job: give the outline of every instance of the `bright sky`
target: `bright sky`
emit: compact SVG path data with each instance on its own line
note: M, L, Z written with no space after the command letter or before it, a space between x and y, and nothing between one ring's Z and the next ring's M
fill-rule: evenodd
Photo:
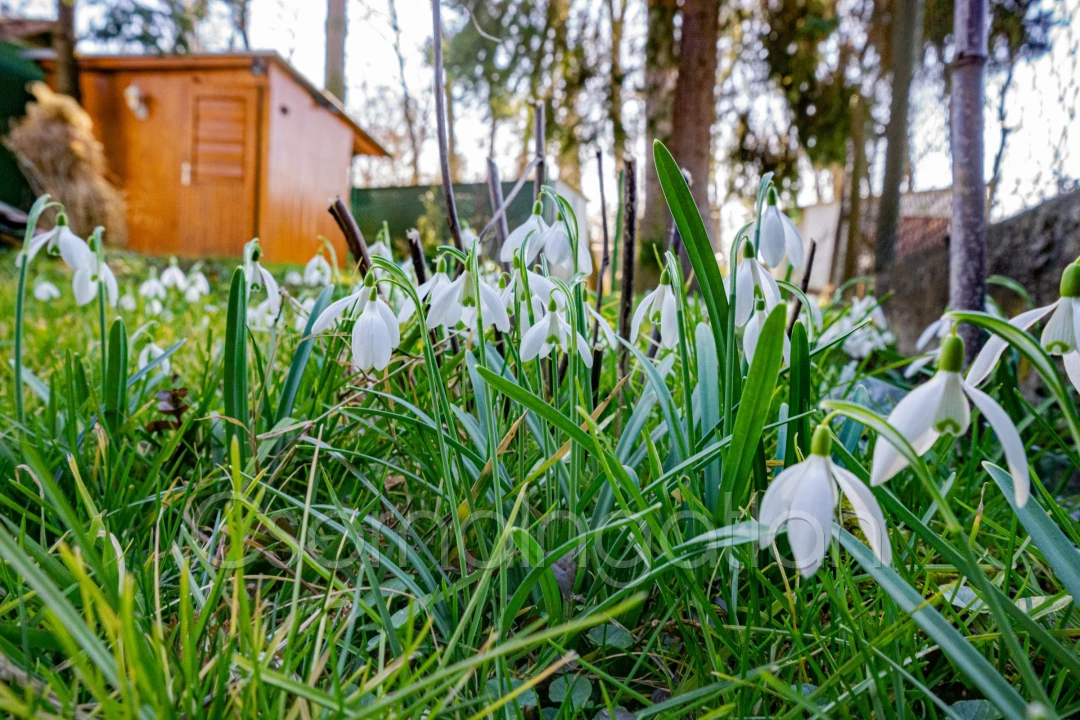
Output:
M1006 124L1013 129L1009 139L995 217L1007 216L1057 193L1056 172L1073 178L1080 174L1080 127L1064 134L1065 127L1075 123L1077 102L1078 22L1052 29L1053 53L1017 68L1006 112ZM277 50L320 87L323 81L326 3L322 0L252 0L250 32L252 47ZM398 102L400 77L393 49L387 2L349 2L347 69L350 107L357 110L365 98L387 87ZM944 126L947 116L937 88L917 86L913 105L922 109L913 116L916 189L937 188L951 184L951 168ZM407 80L414 95L433 81L423 52L431 34L431 7L428 0L396 0L402 35ZM465 160L464 175L466 180L481 180L487 151L487 125L480 113L459 108L457 127L458 147ZM991 79L986 117L987 176L1000 143L1001 129L994 100L1000 79ZM495 158L504 179L512 179L521 149L509 126L500 134ZM744 222L745 210L738 199L726 202L722 211L722 234L727 238ZM599 197L595 166L589 163L582 174L591 217L598 213ZM438 157L434 139L425 143L421 166L426 179L437 179ZM28 14L49 16L56 0L14 0ZM1066 17L1080 16L1080 0L1056 0L1055 5ZM812 184L807 182L799 198L800 205L815 202ZM640 119L640 103L631 100L625 115ZM631 7L631 24L641 24L642 13ZM638 137L637 156L644 156L646 139ZM78 21L84 29L92 19L84 11ZM614 181L614 166L609 162L607 180ZM444 23L454 18L449 12L444 12ZM628 35L642 30L628 27ZM639 65L634 57L627 64ZM219 41L228 42L224 32Z

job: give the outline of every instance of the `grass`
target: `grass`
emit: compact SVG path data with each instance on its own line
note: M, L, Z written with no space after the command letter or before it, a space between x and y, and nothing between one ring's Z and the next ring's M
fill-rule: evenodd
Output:
M0 388L0 709L16 717L594 717L622 709L642 717L787 717L969 718L1021 712L1032 701L1063 717L1080 711L1078 620L1072 593L1080 529L1070 477L1080 464L1059 399L1014 392L1028 363L1010 351L994 379L994 393L1018 422L1033 469L1033 505L1014 513L1004 480L981 464L1004 465L999 444L979 421L965 438L945 439L875 494L885 510L894 559L890 568L874 561L846 505L822 570L805 579L794 569L785 537L759 548L753 510L775 474L807 452L806 429L826 418L836 436L834 459L864 479L891 401L879 397L888 385L906 391L900 357L889 348L857 361L813 331L783 370L775 358L785 317L779 312L749 368L727 323L709 324L708 313L727 313L730 298L707 286L701 299L679 293L680 346L651 360L633 346L630 375L618 378L616 351L604 351L598 387L576 353L561 363L519 360L517 332L454 344L410 320L387 370L357 374L348 365L348 323L303 345L289 300L274 331L243 333L228 296L233 263L208 265L214 293L197 305L171 294L163 315L121 311L129 345L124 393L101 377L98 313L73 306L67 269L41 256L30 275L51 277L65 295L48 305L28 299L25 341L27 425L15 423L12 374ZM14 257L1 256L0 339L9 348L14 336ZM136 371L135 358L148 338L171 351L172 374ZM123 287L146 277L146 260L122 254L108 255ZM823 323L833 323L851 307L839 302L824 309ZM617 316L617 296L603 302L606 317ZM592 301L574 284L571 305ZM288 288L297 302L319 292ZM592 328L581 311L570 322Z

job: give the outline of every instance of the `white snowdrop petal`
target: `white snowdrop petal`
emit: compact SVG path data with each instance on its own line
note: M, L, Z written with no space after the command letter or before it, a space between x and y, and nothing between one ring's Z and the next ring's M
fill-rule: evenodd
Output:
M946 433L956 436L961 436L966 433L970 423L970 407L964 392L963 381L958 373L939 370L938 374L944 377L944 383L933 422L935 430L940 433Z
M73 293L77 303L80 306L86 305L95 298L97 291L97 283L92 277L92 271L88 268L82 268L75 272L73 278Z
M789 263L796 269L802 269L804 258L804 247L802 238L797 228L791 219L785 213L779 213L784 229L785 247Z
M1080 351L1074 351L1064 355L1062 357L1067 376L1072 384L1076 389L1080 390Z
M785 251L784 227L780 218L780 212L776 206L767 206L763 214L760 233L758 250L765 263L771 267L776 267L782 262Z
M629 342L633 343L637 340L641 325L652 306L654 297L659 290L659 288L647 294L646 294L636 309L632 318L630 329Z
M107 302L112 307L116 307L119 297L118 283L112 270L103 261L100 266L100 275L105 285Z
M763 544L769 544L786 520L787 516L794 493L805 474L813 468L809 461L796 464L782 471L769 485L761 502L758 520L765 532L760 541Z
M386 327L389 340L389 346L392 350L400 344L400 333L397 319L392 310L381 298L377 298L372 305ZM368 312L372 311L369 307Z
M754 354L761 330L762 318L762 313L755 312L746 325L744 329L743 340L743 349L748 364L752 364Z
M679 340L679 326L677 308L677 302L673 290L669 287L664 294L660 320L661 340L663 347L670 349L677 347Z
M904 377L909 379L918 374L920 370L938 358L939 353L931 353L915 359L911 362L904 372Z
M753 289L755 284L753 276L754 272L752 263L757 262L750 258L746 258L738 266L736 273L735 321L737 326L744 326L750 318L754 308L754 294Z
M593 364L593 355L592 350L587 340L579 333L573 333L576 339L577 351L583 363L587 368L591 368Z
M1050 354L1063 354L1076 350L1075 333L1073 315L1073 303L1061 301L1057 305L1049 321L1044 328L1041 338L1041 345Z
M493 325L501 332L510 332L510 322L505 306L497 291L481 280L479 286L480 297L485 324Z
M879 504L870 489L851 472L838 466L830 460L829 464L834 478L855 512L856 519L872 550L884 565L891 565L891 547L883 514Z
M825 459L812 457L808 462L813 464L795 489L789 509L786 530L797 568L804 577L810 577L818 570L824 558L831 536L835 506L835 492Z
M333 325L342 314L355 305L362 307L363 304L361 295L363 291L361 293L353 294L332 303L323 310L317 318L312 327L311 334L316 335L320 334Z
M982 413L1001 443L1014 485L1016 504L1022 508L1026 503L1030 492L1030 478L1025 448L1015 425L1004 409L989 396L971 385L965 384L963 389Z
M521 341L520 348L520 355L523 362L529 361L535 358L540 354L542 347L546 340L548 332L548 328L546 323L537 323L526 332Z
M908 393L896 406L887 420L900 434L912 444L917 453L925 452L939 436L933 428L933 421L944 385L942 374L938 373L931 380ZM907 461L893 445L883 436L879 435L874 450L872 468L871 486L877 486L888 480L907 466Z
M966 376L967 382L974 386L980 385L991 373L1008 345L1007 341L993 333L978 354L969 369ZM1008 324L1025 331L1056 308L1059 301L1050 305L1025 312L1018 315L1010 320Z

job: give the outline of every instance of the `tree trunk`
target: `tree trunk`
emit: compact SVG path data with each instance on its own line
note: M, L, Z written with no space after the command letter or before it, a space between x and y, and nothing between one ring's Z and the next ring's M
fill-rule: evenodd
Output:
M867 103L860 95L855 95L851 115L852 170L850 179L847 227L842 282L856 276L860 270L858 263L863 239L861 230L863 209L861 180L867 176L868 164L866 152L866 128L868 120Z
M400 81L403 97L403 113L410 145L412 176L412 183L417 186L420 181L420 149L421 143L416 128L415 106L407 83L405 67L405 61L401 46L401 33L396 8L395 0L388 0L388 4L392 30L394 37L393 44L400 74Z
M75 23L76 0L57 0L57 20L56 29L53 40L53 47L56 57L55 76L56 90L81 102L81 96L79 86L78 69L75 53L76 42Z
M347 27L347 0L328 0L327 7L326 33L325 76L324 84L325 89L344 103L346 98L345 54Z
M691 190L695 201L708 229L713 225L709 218L709 186L711 163L711 131L716 115L715 87L717 66L717 47L719 28L719 0L686 0L682 7L681 42L674 105L679 110L673 114L670 150L679 166L690 173L693 182Z
M900 189L907 158L910 90L916 62L920 56L922 12L922 0L906 0L893 3L892 29L893 33L893 72L889 122L886 131L886 150L882 192L879 202L876 233L875 268L878 277L876 291L879 297L888 289L888 272L895 258L900 210Z
M950 305L953 310L983 310L985 297L986 235L986 201L984 177L984 68L987 58L987 0L956 0L954 12L954 35L956 48L951 73L951 131L953 174L953 207L950 240ZM973 326L963 325L959 328L970 360L981 344L981 333Z
M609 116L612 124L613 142L613 156L620 159L625 154L627 135L622 114L622 85L626 80L621 61L621 45L623 37L624 19L628 0L608 0L606 2L611 30L611 38L609 80Z
M677 0L648 0L647 35L645 54L645 98L646 132L644 217L639 230L643 243L661 242L665 238L670 216L653 163L650 145L654 139L667 144L671 142L672 104L677 75L677 51L675 40L674 20L678 10Z

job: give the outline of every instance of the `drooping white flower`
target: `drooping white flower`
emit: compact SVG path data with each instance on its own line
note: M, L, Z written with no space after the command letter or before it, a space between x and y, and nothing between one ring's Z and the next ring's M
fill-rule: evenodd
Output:
M125 312L133 312L137 309L138 305L136 297L128 291L119 299L119 308Z
M586 239L578 238L578 244L575 268L575 256L570 236L561 213L558 213L554 223L545 229L539 242L550 263L572 272L579 272L588 275L592 273L592 259Z
M253 331L266 332L273 328L278 318L278 313L276 312L270 299L266 299L253 306L249 306L247 310L248 328Z
M752 363L755 350L764 324L768 316L764 300L759 296L754 313L744 328L743 341L743 347L746 358L748 364ZM784 365L790 364L790 341L785 330L782 350L783 358Z
M104 285L106 301L113 307L117 305L119 293L117 281L112 271L102 258L100 250L89 252L79 260L85 264L75 269L72 283L74 296L78 305L82 306L92 301L98 296L99 283Z
M157 316L162 314L164 310L164 304L156 297L148 300L145 309L147 314L153 316Z
M524 223L511 232L504 242L500 252L500 261L505 262L511 262L521 247L527 243L525 262L530 264L544 246L545 234L547 226L542 217L542 202L537 201L534 205L532 214Z
M303 275L303 283L311 287L324 287L332 282L333 275L331 266L329 262L323 255L321 249L308 262L305 267Z
M636 309L631 322L629 341L636 342L641 325L647 316L654 325L659 324L661 340L661 345L667 349L672 349L677 346L679 339L678 319L676 299L670 283L669 271L665 268L661 276L660 283L656 289L645 296Z
M778 267L786 255L791 265L798 270L802 268L804 251L802 238L793 222L777 206L777 194L775 188L770 187L767 193L766 206L762 214L760 231L759 248L762 259L771 267Z
M287 286L294 287L298 287L304 284L304 276L299 271L293 270L289 270L284 277L284 282Z
M370 290L375 287L375 276L370 272L363 283L354 288L350 294L328 305L316 319L311 331L312 335L321 334L337 321L339 317L347 311L359 312L363 310L367 303L370 296Z
M569 352L571 342L575 343L577 351L586 367L592 367L592 355L590 346L583 336L575 331L565 319L565 313L559 310L553 300L549 305L545 316L534 325L523 335L520 348L521 360L526 362L538 357L547 357L556 346L564 352Z
M76 270L88 263L87 257L91 252L87 243L72 232L67 223L67 215L61 212L57 217L56 224L52 229L38 234L31 238L29 245L21 250L16 260L17 266L21 267L24 262L29 263L43 247L51 254L58 253L69 268Z
M908 393L896 406L887 421L907 440L919 456L930 449L941 434L945 433L959 437L966 433L970 424L970 400L980 410L1001 443L1014 484L1017 504L1023 507L1029 495L1030 480L1025 448L1015 425L1005 411L991 398L960 375L964 354L964 343L958 336L951 335L943 340L937 372L931 380ZM871 484L876 486L888 480L907 466L907 461L885 437L879 437L874 450Z
M294 327L299 333L304 331L311 312L314 308L315 302L315 298L307 298L301 302L295 314L294 323Z
M275 317L279 314L281 301L279 286L276 280L270 272L261 266L260 260L262 252L258 238L248 241L245 247L245 259L244 266L247 283L247 293L249 300L252 290L265 289L269 303L268 310L272 312Z
M463 247L465 253L470 253L476 246L480 239L478 234L470 227L469 223L463 221L460 228Z
M832 439L825 425L815 429L811 442L811 454L807 459L784 470L770 484L762 501L759 520L764 529L762 544L770 544L781 527L785 528L798 571L804 577L812 576L820 568L831 540L833 523L839 499L838 489L852 506L856 519L874 554L886 565L891 564L891 547L882 511L870 489L848 470L834 463L831 458Z
M144 282L140 284L138 292L141 297L148 299L154 298L159 299L165 299L167 295L167 289L158 277L157 272L155 268L151 268L149 277Z
M755 288L759 288L765 303L765 311L770 312L780 301L780 291L775 279L756 259L751 243L747 242L743 247L743 258L736 271L735 321L737 326L743 326L749 321L755 306Z
M431 308L427 317L428 328L434 328L442 325L452 330L460 321L471 331L485 330L493 324L500 332L508 332L510 328L509 318L504 304L497 291L480 278L473 279L471 271L466 270L454 280L444 286L436 293L432 293ZM477 305L483 317L484 328L477 328ZM477 285L480 290L477 298Z
M38 301L47 302L61 297L60 291L55 285L48 281L43 280L34 285L33 294Z
M1041 347L1052 355L1060 355L1070 381L1075 388L1080 389L1080 302L1080 263L1074 262L1068 266L1062 274L1059 299L1049 305L1021 313L1008 322L1018 329L1024 331L1048 315L1052 315L1043 330L1040 340ZM995 334L990 337L972 364L967 375L968 383L978 386L990 375L1007 346L1007 341Z
M437 263L435 274L417 288L418 299L422 302L430 296L434 297L440 290L452 283L446 271L445 257L440 257ZM411 296L407 296L398 315L399 322L404 323L412 316L416 309L415 304Z
M179 291L183 292L187 286L187 278L182 270L178 266L176 258L170 258L169 266L161 275L161 283L167 288L175 288Z
M210 295L210 286L208 281L204 274L198 270L194 270L187 276L187 288L184 296L186 301L190 303L197 302L201 297Z
M354 364L361 370L367 371L374 367L377 370L383 370L389 363L393 349L397 347L400 341L400 336L397 318L389 306L379 296L375 287L370 287L364 306L353 327L351 346Z
M164 350L151 341L144 346L139 355L138 360L138 368L141 370L158 358L165 354ZM167 358L158 363L157 370L164 375L169 375L171 370L170 360Z

